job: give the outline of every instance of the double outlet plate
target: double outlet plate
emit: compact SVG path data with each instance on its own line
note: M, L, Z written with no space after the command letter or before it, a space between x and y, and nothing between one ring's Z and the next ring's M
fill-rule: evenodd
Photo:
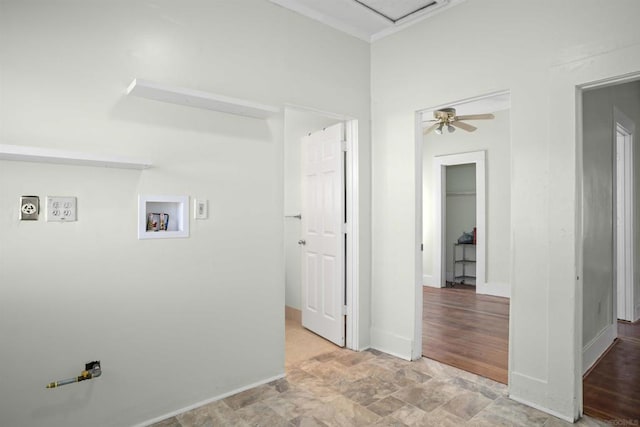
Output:
M67 197L47 196L46 201L46 222L68 222L77 220L77 201L76 197ZM20 220L38 220L40 208L39 196L22 196L20 200Z

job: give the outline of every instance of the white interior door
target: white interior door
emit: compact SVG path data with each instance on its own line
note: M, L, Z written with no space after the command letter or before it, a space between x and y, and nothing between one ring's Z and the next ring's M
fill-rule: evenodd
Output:
M344 129L341 123L309 135L302 140L302 238L300 242L302 246L302 326L342 347L345 343L345 318L343 311L345 292L345 261L344 214L345 210L344 159L342 147Z

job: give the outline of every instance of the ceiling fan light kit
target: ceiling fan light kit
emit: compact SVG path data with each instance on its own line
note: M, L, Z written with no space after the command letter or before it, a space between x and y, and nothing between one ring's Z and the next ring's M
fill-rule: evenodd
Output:
M456 110L453 108L443 108L434 112L434 119L432 120L425 121L425 123L436 122L425 129L423 134L427 134L433 130L438 134L441 135L445 126L446 126L449 133L453 133L457 127L468 132L472 132L476 130L476 127L464 122L467 120L486 120L495 118L494 114L480 114L472 115L456 116Z

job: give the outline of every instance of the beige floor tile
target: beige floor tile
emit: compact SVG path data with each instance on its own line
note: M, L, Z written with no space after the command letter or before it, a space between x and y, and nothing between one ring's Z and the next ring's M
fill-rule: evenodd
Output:
M272 427L376 427L456 426L498 427L530 426L563 427L571 424L529 407L508 399L506 386L431 360L407 361L373 350L358 353L342 349L306 330L293 321L287 321L286 377L203 406L155 424L154 427L201 427L220 426L247 427L251 426ZM575 424L586 427L605 427L605 423L586 417Z

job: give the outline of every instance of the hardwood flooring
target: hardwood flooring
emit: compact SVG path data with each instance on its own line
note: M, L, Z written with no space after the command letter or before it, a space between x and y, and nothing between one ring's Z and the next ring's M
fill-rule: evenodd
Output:
M457 285L453 288L440 288L424 287L423 302L423 356L505 384L508 380L508 338L509 316L509 299L506 298L475 294L475 287L461 285Z
M608 421L616 421L615 425L640 425L640 323L618 322L618 339L605 355L587 375L583 381L583 406L585 414Z

